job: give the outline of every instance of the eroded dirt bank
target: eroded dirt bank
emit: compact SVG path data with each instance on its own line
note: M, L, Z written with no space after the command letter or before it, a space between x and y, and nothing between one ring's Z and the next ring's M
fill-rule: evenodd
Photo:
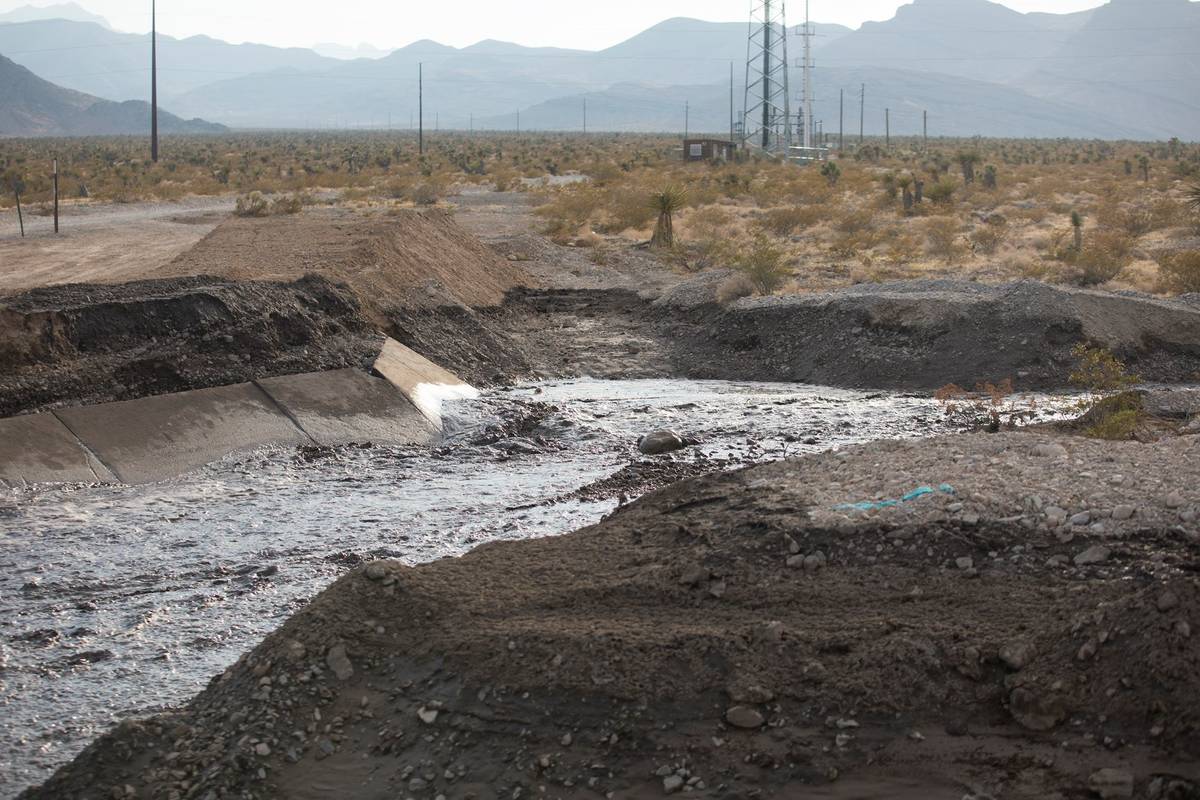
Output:
M72 285L39 289L0 301L0 418L66 405L85 405L232 384L257 378L350 367L368 368L378 352L383 335L363 316L357 298L346 288L313 274L293 282L233 281L202 276L107 285Z
M699 797L963 798L1196 797L1200 775L1200 653L1194 637L1200 614L1197 472L1193 436L1155 445L1111 444L1025 433L878 444L682 482L627 506L598 525L564 537L487 545L462 558L412 568L377 562L344 577L221 676L181 712L122 725L25 798L654 797L685 791ZM893 498L925 484L935 493L870 513L843 510L845 501Z

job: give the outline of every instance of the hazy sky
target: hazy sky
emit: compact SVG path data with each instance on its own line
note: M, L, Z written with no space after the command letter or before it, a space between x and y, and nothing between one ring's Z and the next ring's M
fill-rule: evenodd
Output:
M599 49L616 43L669 17L684 16L716 21L739 21L748 17L750 0L438 0L338 0L334 2L283 0L158 0L159 30L177 37L202 33L233 42L253 41L282 46L310 46L321 41L352 45L364 42L389 50L426 37L452 46L464 46L488 37L523 44ZM865 21L889 19L902 3L897 0L811 0L812 20L856 26ZM77 0L87 10L103 16L117 29L144 33L149 27L149 0ZM1104 0L1003 0L1003 4L1020 11L1071 12L1101 5ZM789 2L789 21L799 22L803 14L803 0ZM0 0L0 13L27 4L31 0ZM33 0L33 5L50 5L56 0Z

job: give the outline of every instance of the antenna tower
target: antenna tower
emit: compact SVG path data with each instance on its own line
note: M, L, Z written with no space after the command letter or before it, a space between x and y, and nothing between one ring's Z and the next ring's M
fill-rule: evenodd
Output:
M748 39L743 130L743 144L785 158L792 141L792 126L788 69L786 12L784 0L752 0Z
M813 86L813 72L814 64L812 56L812 46L815 33L809 14L809 0L805 1L805 22L800 34L803 39L803 59L802 68L803 82L801 98L803 113L802 147L807 148L813 147L814 141L814 126L813 105L814 101Z

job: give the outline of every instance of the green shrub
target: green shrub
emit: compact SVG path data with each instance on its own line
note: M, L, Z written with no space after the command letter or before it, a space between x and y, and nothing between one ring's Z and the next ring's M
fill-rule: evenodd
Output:
M944 176L926 188L924 192L924 197L934 203L939 204L948 204L952 202L958 187L957 182L952 178L948 176Z
M1145 418L1142 397L1137 392L1128 391L1104 398L1094 404L1083 417L1079 419L1077 424L1082 428L1085 435L1091 438L1112 441L1123 441L1131 439L1139 426Z
M784 251L772 243L765 235L760 234L755 237L752 245L744 250L736 259L734 266L745 275L760 294L767 295L771 294L780 287L789 274L784 262Z

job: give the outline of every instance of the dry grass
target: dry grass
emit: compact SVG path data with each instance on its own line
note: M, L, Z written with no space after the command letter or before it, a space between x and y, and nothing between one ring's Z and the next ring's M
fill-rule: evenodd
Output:
M19 176L29 208L42 207L50 198L49 160L59 157L64 199L87 197L99 201L170 200L190 195L263 193L266 198L335 189L343 200L386 207L452 202L456 188L469 183L534 194L546 234L565 242L588 242L609 250L649 239L656 215L648 200L665 185L684 189L688 201L675 220L678 256L692 268L734 265L760 236L790 268L790 277L774 290L806 291L866 280L912 277L963 277L992 281L1023 278L1168 292L1194 291L1200 209L1189 205L1190 191L1200 180L1200 146L1187 144L1021 140L895 141L890 149L873 139L837 158L837 175L757 158L719 165L682 163L675 137L643 135L428 135L424 157L417 155L415 137L405 133L310 133L165 138L161 163L149 163L143 142L127 138L63 140L6 140L0 155L0 174ZM563 186L532 186L528 180L572 172L588 176L587 181ZM1083 216L1083 246L1076 251L1068 217L1075 210ZM975 183L964 182L961 154L977 154ZM1141 157L1149 158L1149 181L1142 180ZM990 167L994 167L996 189L984 185ZM3 195L0 206L11 205L12 195Z

